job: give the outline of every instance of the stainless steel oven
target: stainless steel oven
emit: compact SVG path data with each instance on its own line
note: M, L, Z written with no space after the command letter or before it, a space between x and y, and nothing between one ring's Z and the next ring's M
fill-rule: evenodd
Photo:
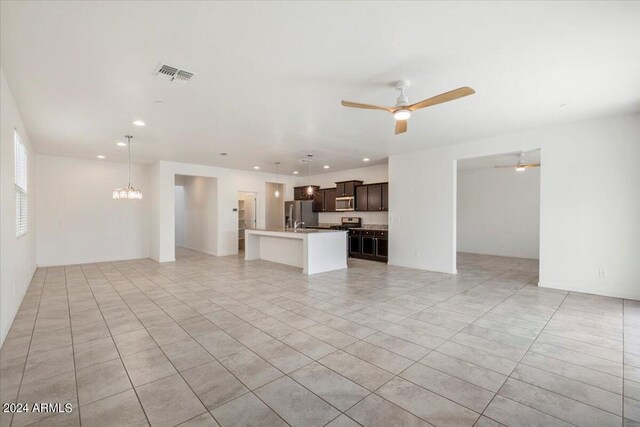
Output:
M354 211L355 209L355 200L353 196L348 196L344 197L336 197L335 210L338 211Z

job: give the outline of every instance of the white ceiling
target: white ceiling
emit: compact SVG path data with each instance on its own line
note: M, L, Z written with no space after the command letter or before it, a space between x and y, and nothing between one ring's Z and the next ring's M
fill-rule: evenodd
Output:
M496 166L514 166L518 163L520 152L515 153L511 153L499 155L481 157L462 160L457 162L457 170L493 169ZM525 152L524 161L526 163L541 163L541 150L534 150Z
M160 159L251 169L255 164L272 171L274 161L282 161L281 173L300 168L296 161L308 153L315 153L312 173L323 173L322 165L331 164L331 171L363 166L362 157L372 158L372 164L383 162L390 155L547 125L640 111L640 2L192 2L53 2L1 2L1 62L31 137L39 153L88 158L104 153L108 160L125 161L125 150L114 145L124 133L134 133L133 160L144 163ZM399 79L411 80L409 95L411 103L460 86L472 86L476 95L416 112L410 120L408 133L394 136L392 115L379 111L341 108L340 99L393 106L397 95L390 84ZM151 76L160 61L197 73L187 86L172 84ZM130 124L135 119L143 119L148 126L139 129Z

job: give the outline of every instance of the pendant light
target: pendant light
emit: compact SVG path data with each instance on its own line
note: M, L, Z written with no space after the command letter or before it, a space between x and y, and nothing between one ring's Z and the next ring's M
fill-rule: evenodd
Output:
M276 168L276 172L277 176L276 181L276 189L274 194L275 198L279 198L280 197L279 186L279 166L280 162L278 161L279 162L275 162Z
M310 175L310 167L311 159L313 156L312 154L308 154L307 157L308 158L306 162L307 164L307 176L309 179ZM307 196L311 197L314 193L314 189L312 185L310 183L306 190Z
M142 191L138 189L132 188L130 181L131 175L130 171L131 167L131 157L130 148L131 140L134 136L128 135L124 136L128 140L127 144L128 148L128 182L126 187L114 190L112 194L113 199L142 199Z

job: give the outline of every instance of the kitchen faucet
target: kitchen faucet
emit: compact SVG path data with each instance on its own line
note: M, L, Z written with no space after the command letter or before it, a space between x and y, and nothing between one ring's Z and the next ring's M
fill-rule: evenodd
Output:
M297 230L299 226L304 226L305 224L305 223L301 221L299 222L296 220L294 223L294 231L296 231Z

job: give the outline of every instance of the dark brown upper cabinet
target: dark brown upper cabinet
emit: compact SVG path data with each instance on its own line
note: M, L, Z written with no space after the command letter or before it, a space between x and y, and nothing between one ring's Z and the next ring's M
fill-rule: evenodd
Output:
M310 195L306 192L309 186L308 185L306 186L302 186L294 187L294 200L313 200L313 195L314 194ZM317 192L318 191L320 187L312 185L313 189L314 189L313 193Z
M388 211L388 183L378 183L372 184L360 185L356 187L356 211Z
M325 191L323 190L318 190L314 192L313 199L313 211L316 212L323 212L325 208Z
M382 210L387 211L388 209L388 183L383 183L382 186Z
M356 187L363 184L363 181L351 180L353 181L336 182L336 197L355 196L356 194Z
M324 189L316 190L314 195L313 202L313 212L335 212L335 197L336 191L335 187L330 189Z
M377 184L373 185L368 185L368 211L377 211L382 210L382 188L381 184Z
M369 210L368 207L368 186L364 185L360 185L355 188L356 194L355 199L356 197L356 211L365 211Z
M336 205L335 201L337 192L337 188L331 188L329 189L325 189L324 192L324 211L327 212L335 212L336 210Z

